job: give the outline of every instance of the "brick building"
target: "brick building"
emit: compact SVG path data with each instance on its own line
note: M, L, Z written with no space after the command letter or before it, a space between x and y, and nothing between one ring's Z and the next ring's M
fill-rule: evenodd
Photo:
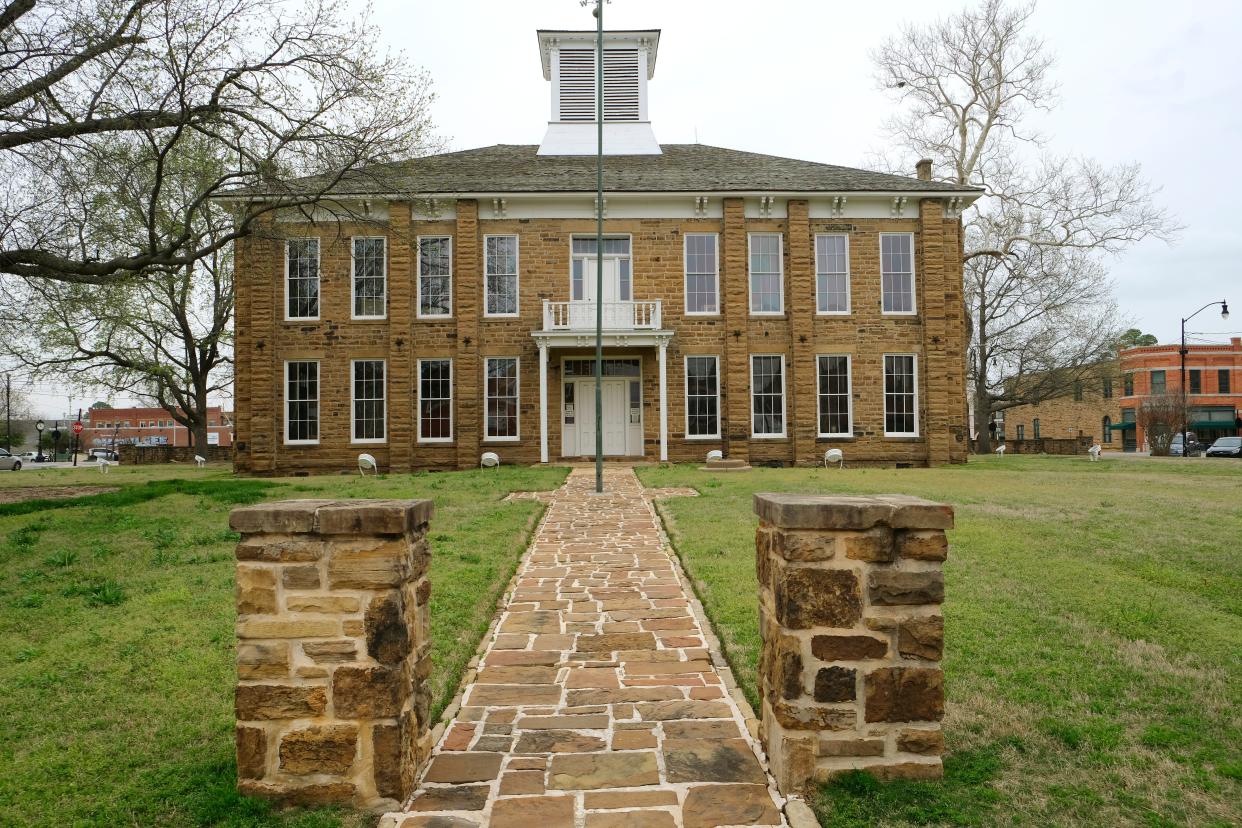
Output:
M1219 437L1240 434L1242 407L1242 338L1234 337L1229 343L1194 345L1186 346L1186 390L1189 409L1188 424L1200 442L1209 444ZM1179 345L1171 344L1127 349L1120 354L1120 367L1123 377L1123 388L1120 400L1121 423L1115 427L1123 436L1123 443L1127 450L1143 449L1147 444L1147 436L1138 421L1138 410L1145 398L1166 393L1178 393L1182 387Z
M541 145L501 145L422 158L346 177L334 192L351 219L277 214L237 247L236 460L238 470L259 474L347 469L364 450L390 469L476 467L482 451L497 451L505 463L537 463L594 454L593 344L597 300L604 326L603 445L607 456L691 461L714 449L751 463L814 464L828 447L841 446L850 463L927 464L966 461L961 213L981 192L932 180L929 162L910 178L700 145L659 145L647 117L647 84L654 74L659 31L606 32L604 248L602 294L596 296L594 32L540 31L543 76L552 83L552 115ZM265 192L254 190L232 195L234 202L262 203Z
M128 408L94 408L84 412L82 442L83 449L129 445L153 445L190 446L191 435L185 427L176 422L166 410L156 407L132 407ZM208 407L208 439L210 445L231 446L233 442L231 421L218 406Z

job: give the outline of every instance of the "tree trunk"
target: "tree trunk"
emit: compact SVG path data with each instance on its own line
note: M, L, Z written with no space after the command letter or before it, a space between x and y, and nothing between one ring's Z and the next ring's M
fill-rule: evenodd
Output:
M975 383L974 425L976 432L976 453L984 455L989 454L991 450L991 438L989 427L991 417L990 402L986 387L986 379L977 376Z

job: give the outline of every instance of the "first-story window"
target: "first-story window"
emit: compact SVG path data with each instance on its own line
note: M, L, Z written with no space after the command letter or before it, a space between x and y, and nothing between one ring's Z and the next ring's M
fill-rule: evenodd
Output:
M425 442L447 442L452 440L452 361L448 359L423 359L418 361L419 371L419 440Z
M881 261L882 312L896 314L915 314L915 296L913 262L913 234L880 234Z
M749 234L749 247L750 313L755 314L778 314L783 312L783 277L782 236L778 234Z
M688 438L716 438L720 436L719 419L719 397L718 356L687 356L685 361L686 379L686 434Z
M696 233L686 233L684 242L685 276L685 313L690 314L715 314L719 312L718 289L718 265L717 246L718 238L716 234Z
M317 319L319 315L319 295L320 289L319 262L319 238L298 238L286 240L286 319Z
M822 355L817 357L818 381L818 415L819 421L818 432L820 437L847 437L852 435L850 388L850 359L848 355Z
M753 355L751 359L752 437L785 437L784 410L784 357L780 355Z
M1041 435L1041 424L1039 418L1034 418L1032 423L1033 431L1033 435L1034 439L1040 439Z
M353 317L358 318L383 318L386 314L386 239L382 237L359 237L353 239L352 271L353 275Z
M518 311L518 236L514 235L485 236L485 315L516 315Z
M504 357L500 358L486 358L485 363L485 407L486 425L485 438L490 439L518 438L519 434L518 427L519 393L518 376L519 366L517 357Z
M1016 428L1017 434L1017 438L1020 442L1025 439L1025 427L1023 424L1019 424Z
M887 436L917 436L917 394L916 357L912 355L899 355L884 355L884 429Z
M286 362L285 425L285 443L317 443L319 438L319 361L304 360Z
M1105 415L1102 420L1102 442L1105 444L1112 444L1112 421L1110 416Z
M447 317L451 315L452 271L452 238L448 236L418 238L418 267L417 284L419 317Z
M354 442L383 442L386 436L385 362L381 360L353 360L352 365L352 438Z
M817 235L815 239L816 251L816 276L817 312L823 314L847 314L850 310L849 275L848 260L848 237L844 235Z

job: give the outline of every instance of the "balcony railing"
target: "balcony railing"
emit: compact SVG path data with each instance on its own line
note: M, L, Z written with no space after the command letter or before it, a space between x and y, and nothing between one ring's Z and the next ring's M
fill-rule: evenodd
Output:
M661 300L648 301L616 301L603 303L602 314L602 326L604 330L616 331L661 330ZM544 331L593 331L596 323L596 303L580 301L560 302L543 300Z

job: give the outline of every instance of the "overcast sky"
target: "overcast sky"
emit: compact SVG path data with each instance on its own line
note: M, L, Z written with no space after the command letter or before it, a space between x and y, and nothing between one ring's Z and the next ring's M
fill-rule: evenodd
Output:
M1236 210L1242 193L1242 73L1235 67L1242 38L1242 2L1192 0L1177 7L1147 0L1040 0L1031 26L1058 60L1053 72L1061 87L1059 108L1038 122L1055 152L1088 155L1108 164L1138 162L1185 229L1175 245L1147 241L1110 262L1120 307L1135 325L1167 342L1177 341L1180 317L1215 299L1228 298L1238 308L1228 323L1207 310L1188 325L1194 339L1226 339L1242 330L1242 236ZM955 12L962 3L903 0L869 3L767 1L763 3L701 3L684 0L614 0L605 9L606 27L662 29L656 73L649 86L651 119L659 141L702 143L843 165L862 166L873 151L883 149L881 124L892 110L892 100L874 86L869 51L904 21L926 21ZM446 3L374 0L374 16L388 48L401 50L431 73L438 96L432 117L454 150L500 143L539 143L548 119L550 90L540 71L536 28L594 28L594 17L575 0L480 0ZM41 400L49 413L60 413L65 401Z

